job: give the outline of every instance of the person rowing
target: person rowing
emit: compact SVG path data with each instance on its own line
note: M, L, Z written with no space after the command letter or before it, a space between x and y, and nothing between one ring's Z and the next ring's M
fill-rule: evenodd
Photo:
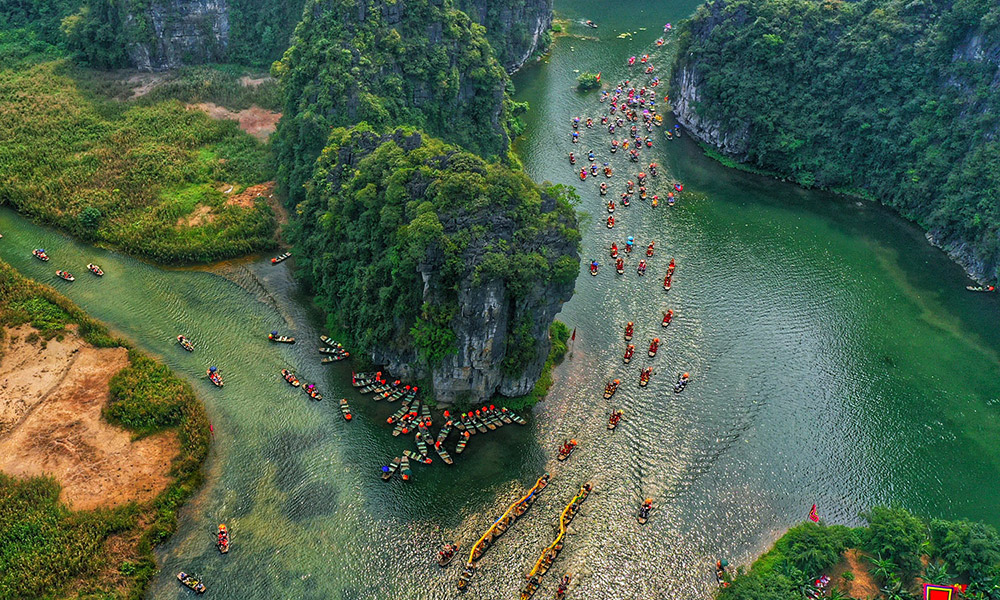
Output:
M606 195L608 187L606 183L602 182L599 189L600 191L600 195L602 196Z
M634 323L630 321L627 324L625 330L625 341L631 341L634 331Z
M672 207L675 203L675 197L673 193L674 192L668 192L668 205Z
M628 344L625 352L623 358L624 363L627 364L629 363L634 353L634 345Z
M613 258L617 258L619 253L618 250L617 244L613 242L611 246L611 251L610 249L611 257Z
M637 273L641 276L645 275L645 274L647 267L646 262L643 258L639 263L637 269Z
M574 154L575 153L571 152L569 154L569 161L571 165L574 165L576 163L576 159Z
M659 199L657 194L652 197L651 204L651 206L655 208L656 207L658 206Z
M572 119L572 126L574 130L579 128L578 127L581 119L577 116Z
M646 256L649 257L653 256L654 251L654 247L655 241L651 241L648 246L646 252Z
M615 223L614 217L613 216L609 216L607 220L607 228L609 228L610 229L614 227Z
M626 253L631 253L634 243L634 237L629 235L626 241Z
M589 128L593 128L593 119L588 117L586 121L586 127Z
M613 213L615 209L615 204L613 200L614 199L610 200L607 206L607 209L609 213Z
M664 312L663 315L662 326L665 327L669 326L672 321L673 313L672 309L668 309L668 311Z
M581 168L581 170L579 176L581 181L585 180L587 176L587 172L586 168Z
M675 261L672 257L668 266L667 273L669 277L672 277L676 267L675 265Z
M604 163L604 174L606 178L611 178L613 174L613 173L612 169L608 163Z
M590 171L591 175L596 177L598 174L598 166L595 164L591 164Z
M619 257L616 261L616 270L617 274L621 275L624 274L624 263L623 259Z
M593 260L590 265L590 271L591 275L596 276L598 272L599 263L595 260Z
M651 342L649 347L648 352L649 357L654 357L657 353L660 342L660 338L654 338Z
M575 131L572 134L572 142L574 143L578 143L579 141L579 132Z
M657 175L657 169L658 167L656 163L650 163L648 167L651 176L656 177Z
M588 153L588 157L589 161L594 162L596 159L593 150L590 150Z

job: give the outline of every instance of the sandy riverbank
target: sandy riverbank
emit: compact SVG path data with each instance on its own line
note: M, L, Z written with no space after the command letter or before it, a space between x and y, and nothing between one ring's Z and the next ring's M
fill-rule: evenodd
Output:
M75 509L82 510L150 500L168 486L171 462L180 450L176 433L170 431L133 441L129 432L106 422L100 414L109 399L109 380L129 363L127 348L100 349L87 344L71 330L60 341L55 338L46 342L37 337L28 325L6 329L0 348L0 471L19 477L51 475L62 485L61 499Z

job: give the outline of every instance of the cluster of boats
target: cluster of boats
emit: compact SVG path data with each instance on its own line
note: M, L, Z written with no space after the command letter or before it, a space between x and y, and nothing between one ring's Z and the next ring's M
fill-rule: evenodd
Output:
M320 338L324 345L319 348L319 353L325 356L321 359L321 364L328 364L346 359L351 354L344 348L342 344L325 335L321 335Z
M206 593L207 589L204 583L199 576L182 571L177 574L178 581L183 585L198 594ZM230 547L230 538L228 529L225 524L219 524L216 534L216 540L215 545L221 554L228 554Z
M382 479L387 482L398 470L406 481L411 480L410 474L402 473L402 467L411 461L423 464L433 464L432 453L436 453L445 464L454 464L454 459L444 446L453 430L459 431L459 440L455 447L455 455L463 453L471 437L478 432L485 433L511 423L526 424L526 420L505 407L498 408L492 405L457 415L453 415L447 410L443 411L444 424L435 436L433 432L433 419L429 405L419 399L417 386L404 385L399 379L389 383L380 371L373 373L352 373L352 385L362 394L371 394L374 401L400 402L400 408L386 419L387 424L393 426L392 436L413 434L417 451L405 450L402 457L398 456L382 467Z
M469 583L475 572L475 564L500 536L510 528L520 517L524 515L537 498L539 493L548 485L550 475L545 472L536 482L521 498L509 506L503 514L495 521L472 547L468 560L457 583L457 589L461 592L467 591Z
M44 249L40 248L32 250L32 255L39 260L45 262L49 262L50 258ZM72 282L76 279L74 275L68 271L64 270L56 270L55 274L57 277L66 281ZM87 263L87 269L93 274L99 277L104 275L103 270L98 266L92 263Z

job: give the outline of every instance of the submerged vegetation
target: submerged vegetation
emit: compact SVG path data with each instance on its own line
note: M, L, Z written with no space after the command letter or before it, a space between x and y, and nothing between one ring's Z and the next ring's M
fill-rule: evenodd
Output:
M686 73L699 89L693 109L700 119L715 123L745 142L745 154L738 157L752 167L789 176L802 185L855 190L890 205L931 232L940 243L961 253L968 266L985 277L995 278L1000 260L1000 144L995 137L1000 125L1000 95L995 93L998 69L995 57L1000 48L1000 6L987 0L959 0L953 3L913 2L902 0L715 0L700 7L680 33L675 74Z
M199 111L187 109L175 100L139 105L108 100L84 89L76 80L71 65L59 60L0 70L0 131L4 131L0 154L5 176L0 181L0 201L39 221L54 224L86 240L113 245L131 253L166 262L195 262L242 255L273 245L274 216L264 198L251 199L249 206L228 201L246 187L272 178L265 148L229 121L213 121Z
M878 591L877 597L889 600L913 600L923 593L918 590L923 582L945 585L968 584L964 597L973 600L995 600L1000 597L1000 535L992 526L964 520L952 521L938 519L924 520L903 509L880 506L862 514L867 524L861 527L829 526L808 522L792 528L746 571L738 570L730 585L718 591L717 600L801 600L821 574L841 573L839 577L831 578L829 597L848 600L853 582L863 579ZM857 553L867 572L851 572L843 555L848 551Z
M168 538L176 527L176 512L202 481L201 465L208 451L209 437L207 417L189 385L172 374L170 370L136 350L129 349L130 365L117 374L111 382L111 400L104 413L107 419L143 435L174 429L178 434L180 453L171 464L172 483L151 502L90 511L73 511L59 501L60 487L53 478L17 479L0 474L0 599L64 596L70 588L89 597L114 598L139 598L156 571L152 547ZM26 279L5 263L0 262L0 325L11 326L29 323L40 329L43 337L78 335L97 347L124 347L127 343L110 335L105 327L47 286ZM67 328L75 324L77 334ZM122 543L109 544L114 537Z

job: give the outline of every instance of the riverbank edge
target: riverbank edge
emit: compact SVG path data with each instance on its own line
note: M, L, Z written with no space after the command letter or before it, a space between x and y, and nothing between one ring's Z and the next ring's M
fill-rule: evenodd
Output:
M59 502L60 508L70 520L90 517L125 520L130 526L106 535L101 545L102 551L83 560L79 569L44 595L58 597L67 592L85 593L98 590L80 589L87 585L108 586L118 591L124 586L122 597L135 598L142 597L158 570L153 549L168 540L177 529L177 512L204 482L204 463L210 450L210 425L205 408L189 383L121 337L112 335L107 326L92 317L54 289L24 276L12 266L0 260L0 318L9 319L4 313L8 303L15 298L41 299L61 309L78 328L76 333L83 341L99 348L121 347L128 350L130 363L112 378L111 387L131 370L141 370L140 364L163 368L182 393L179 422L174 425L151 428L130 427L111 415L111 400L102 408L102 416L107 422L126 429L136 438L158 431L175 430L180 442L180 451L170 463L171 483L150 502L140 505L133 503L111 509L72 511ZM101 569L104 559L113 557L116 550L126 555L130 547L112 549L111 541L122 538L136 543L134 549L140 558L136 561L123 560L116 570ZM51 331L51 337L67 334L65 328ZM36 482L47 478L14 479L22 483Z
M984 272L983 263L977 259L970 243L963 239L939 240L940 231L929 229L919 222L908 217L894 208L883 203L873 196L863 190L840 187L829 188L816 186L807 187L778 172L755 168L721 152L718 148L689 133L704 155L725 167L795 185L803 189L826 192L854 200L876 203L890 211L896 216L920 229L929 245L939 249L963 269L972 280L983 285L993 282Z

